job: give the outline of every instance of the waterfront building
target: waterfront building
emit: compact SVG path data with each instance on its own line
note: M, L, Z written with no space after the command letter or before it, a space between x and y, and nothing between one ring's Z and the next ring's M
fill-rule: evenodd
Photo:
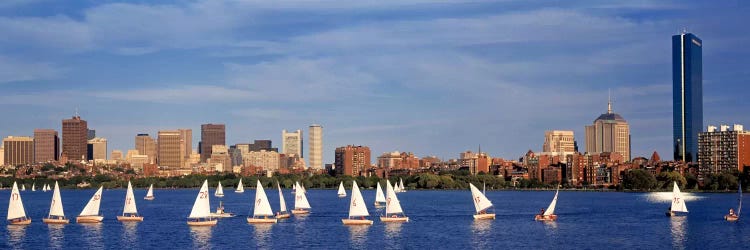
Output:
M88 152L88 145L87 141L88 129L87 121L81 119L81 117L76 115L69 119L62 120L62 154L67 156L68 160L76 162L86 159Z
M718 128L714 126L708 126L707 132L702 132L698 134L698 155L699 174L703 177L716 173L729 172L737 171L742 172L745 166L750 166L750 131L745 131L742 125L735 124L733 127L726 125L722 125Z
M34 140L32 137L22 136L9 136L3 139L4 156L4 160L3 164L10 166L22 165L31 164L34 162Z
M184 162L184 157L183 155L185 151L183 147L184 145L181 140L181 136L180 131L176 130L164 130L158 132L158 165L162 167L174 168L174 169L182 167Z
M226 145L226 129L224 124L201 124L201 141L199 144L199 152L201 156L201 162L206 162L211 155L213 145Z
M34 129L34 162L37 163L56 161L58 160L59 152L59 141L58 132L52 129Z
M385 169L386 173L395 170L417 170L420 165L420 159L411 152L403 152L396 151L384 153L377 158L377 167L380 169Z
M545 132L545 140L543 145L542 154L544 155L557 156L561 157L564 162L567 155L571 155L576 152L575 147L575 140L573 131L563 130L552 130Z
M107 159L107 138L96 137L88 141L88 145L89 143L91 146L91 160L92 160L100 162L108 160Z
M607 152L615 152L623 156L626 160L630 160L630 132L628 122L620 115L612 111L612 105L611 100L608 103L608 108L607 113L601 115L594 121L592 125L585 126L586 145L586 152L592 154L597 154Z
M368 146L358 146L348 145L348 146L336 148L335 153L335 160L334 164L337 174L341 175L356 176L364 176L370 167L371 165L371 152Z
M232 161L229 154L228 148L224 145L212 145L212 153L209 159L210 164L216 172L223 172L232 170Z
M672 36L672 52L673 104L673 137L674 159L685 162L693 162L697 161L696 156L698 149L698 134L703 128L703 109L702 86L702 40L693 34L684 32L680 34Z
M314 124L309 126L309 160L309 168L311 168L318 171L323 170L323 148L322 139L323 135L322 126L317 124ZM368 153L368 166L369 164L369 151Z
M261 168L269 172L273 172L278 171L280 163L280 156L278 152L272 151L261 150L259 151L251 151L242 153L243 163L244 167L249 168Z
M157 142L153 138L148 135L150 134L141 133L143 134L137 134L135 138L135 149L138 150L139 154L146 155L148 156L148 163L157 163Z
M287 132L287 130L282 130L282 149L281 153L290 156L296 155L301 157L303 154L303 146L302 132L301 130L297 130L293 132Z
M466 151L459 154L458 162L461 167L468 167L470 173L474 175L481 173L489 173L489 167L491 164L491 157L483 152L475 153L471 151Z

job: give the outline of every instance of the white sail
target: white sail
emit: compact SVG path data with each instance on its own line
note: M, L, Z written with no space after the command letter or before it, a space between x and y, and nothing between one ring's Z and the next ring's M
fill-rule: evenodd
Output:
M279 192L280 206L280 212L286 212L287 210L285 201L282 190L279 183L277 183L277 187Z
M739 197L739 203L737 211L737 217L739 218L741 212L742 206L742 189L741 184L740 182L738 187Z
M147 197L153 197L153 184L151 184L147 192L146 198Z
M207 180L205 180L197 196L189 217L190 218L205 218L210 216L210 203L209 196L208 184Z
M400 203L396 195L395 191L391 186L389 181L387 179L387 188L386 211L386 215L391 214L399 213L403 213L403 211L400 205Z
M238 184L237 188L235 192L240 193L244 192L244 187L242 183L242 179L241 178Z
M16 182L14 182L10 197L7 216L7 220L10 220L18 218L25 218L26 216L25 210L23 204L18 187L17 186Z
M32 186L31 190L34 191L36 191L35 187L35 183L33 183Z
M311 207L306 197L305 193L299 183L295 183L295 184L297 188L297 192L295 192L295 209L310 209Z
M99 215L99 212L103 187L100 187L97 191L92 197L79 215L80 216L92 216Z
M44 192L45 190L45 192L50 190L50 188L48 184L45 184L43 190Z
M404 186L403 181L404 180L400 179L399 191L401 192L405 192L406 191Z
M254 207L253 216L273 216L273 212L266 194L262 185L258 179L256 186L256 190Z
M341 184L340 185L338 189L338 193L337 194L342 197L345 197L347 195L345 189L343 185L343 181L339 183Z
M476 212L479 212L488 208L492 206L492 204L490 200L486 198L486 196L479 191L474 185L470 183L470 189L472 194L473 200L475 206Z
M304 193L306 193L306 191L305 187L301 184L298 183L297 186L298 184L298 190L299 190Z
M672 200L671 211L676 212L688 212L684 199L683 199L679 188L675 180L673 190L673 198Z
M26 184L22 184L21 187L21 191L25 191L26 190L25 185Z
M558 197L559 189L560 188L558 188L551 203L550 204L543 214L544 215L553 215L555 210Z
M125 200L125 202L123 210L123 214L137 214L137 209L135 201L135 199L132 186L130 181L129 180Z
M359 189L357 185L356 181L353 181L352 194L350 204L349 217L370 216L366 206L365 202Z
M400 192L400 191L398 183L394 183L393 187L395 192Z
M60 193L59 188L57 181L55 183L52 200L51 202L49 216L56 216L65 217Z
M378 203L384 203L386 202L386 198L384 194L380 185L380 182L377 183L376 192L376 197L375 202Z
M215 196L218 197L220 197L224 196L223 189L223 188L220 181L219 180L217 188L215 192Z

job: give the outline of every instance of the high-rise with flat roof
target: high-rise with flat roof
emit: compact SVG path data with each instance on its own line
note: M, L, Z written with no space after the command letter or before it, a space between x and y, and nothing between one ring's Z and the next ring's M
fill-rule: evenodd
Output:
M185 161L188 161L190 156L192 153L192 129L177 129L180 133L180 135L184 150L184 154L183 155L185 159Z
M34 162L38 163L42 162L57 161L59 153L59 141L58 132L52 129L34 129Z
M20 136L9 136L3 139L4 156L4 164L12 166L20 165L29 164L33 163L34 159L34 140L32 137Z
M79 116L74 116L70 119L66 119L62 121L62 154L65 154L70 161L79 161L86 158L88 154L87 146L88 146L87 140L88 130L87 122Z
M172 168L181 168L184 161L184 150L183 145L181 142L181 138L180 131L176 130L164 130L158 132L158 165L160 166Z
M341 174L351 176L365 176L369 167L371 166L371 152L368 146L357 146L347 145L349 146L336 148L335 153L335 166L337 174Z
M138 151L140 155L144 155L148 156L147 163L157 163L157 144L155 140L147 134L138 134L135 138L135 149Z
M545 140L543 146L543 154L554 156L559 156L563 157L566 155L574 154L575 150L575 140L573 131L561 130L552 130L545 132Z
M672 36L673 88L673 139L674 159L686 162L693 162L697 161L698 141L698 134L703 130L703 110L702 87L702 40L693 34L684 32L680 34Z
M294 156L302 157L303 150L302 147L303 143L302 134L302 130L297 130L293 132L287 132L287 130L282 130L282 154L289 156L296 155Z
M309 163L309 167L315 170L323 170L323 150L322 137L323 135L322 126L317 124L309 125ZM368 161L369 159L369 152L368 154Z
M97 161L106 161L107 159L107 138L96 137L87 141L89 142L87 143L92 145L91 150L92 148L91 156L92 154L92 160Z
M211 156L212 152L212 145L226 145L225 134L225 124L201 124L201 137L200 148L201 162L205 162Z

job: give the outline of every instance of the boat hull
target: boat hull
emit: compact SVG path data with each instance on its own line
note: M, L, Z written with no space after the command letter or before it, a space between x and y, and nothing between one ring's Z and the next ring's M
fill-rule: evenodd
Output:
M11 225L29 225L31 223L31 219L29 218L24 218L26 219L16 220L10 220L9 223Z
M270 224L277 223L277 219L275 218L247 218L247 222L251 224Z
M553 214L554 215L536 215L534 219L536 221L556 221L557 217L557 216Z
M117 220L123 222L141 222L143 221L143 217L141 216L117 216Z
M373 221L372 220L360 219L342 219L342 223L345 225L372 225L373 223Z
M103 216L78 216L76 219L76 223L101 223L103 219Z
M214 226L217 224L217 220L207 220L205 221L189 221L186 223L190 226Z
M244 193L244 191L235 191L235 193Z
M44 218L43 221L46 224L69 224L69 220L68 219L50 218Z
M222 214L216 213L211 213L210 217L221 218L227 218L234 217L235 215L231 213L220 213Z
M724 218L725 220L730 221L736 221L740 218L736 215L725 215Z
M144 197L144 200L154 200L154 197L152 196L150 197Z
M491 219L494 220L495 218L495 214L493 213L487 213L485 214L477 214L473 215L474 219L477 220L487 220Z
M408 222L409 220L409 218L407 217L380 217L381 222Z
M340 198L344 198L347 196L345 195L341 195L341 194L337 196Z
M290 211L293 213L291 214L309 214L310 212L309 210L299 209L294 209Z
M282 214L276 215L276 218L279 219L287 219L291 217L292 216L288 213L286 213Z
M224 197L223 193L222 195L215 195L215 197L219 197L220 198Z

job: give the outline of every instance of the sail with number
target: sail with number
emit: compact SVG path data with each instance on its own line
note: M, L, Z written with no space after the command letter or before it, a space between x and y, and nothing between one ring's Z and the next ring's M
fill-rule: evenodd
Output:
M403 211L395 192L391 186L389 181L387 180L387 185L386 211L386 216L390 214L394 214L403 213Z
M7 216L7 220L11 220L21 218L26 218L26 214L17 184L14 181L10 197Z
M311 207L306 197L305 193L299 184L298 182L294 184L297 186L297 191L295 194L295 209L310 209Z
M137 214L137 209L135 201L135 199L132 186L130 181L129 180L125 200L125 202L123 210L123 215L126 214Z
M677 184L675 180L673 187L673 195L672 204L670 208L672 212L688 212L687 208L678 185Z
M99 215L100 206L101 202L103 187L100 187L97 191L92 197L79 215L80 216L94 216Z
M369 216L369 213L362 195L357 185L356 181L353 181L352 193L351 202L350 200L349 218L365 216Z
M485 210L490 207L492 206L492 202L480 191L472 184L470 182L470 189L473 197L473 201L475 206L476 212L479 212Z
M197 196L189 217L190 218L205 218L210 217L210 201L209 195L208 184L207 180L205 180Z
M256 186L256 190L254 207L253 216L272 216L274 215L269 201L262 185L258 179Z

